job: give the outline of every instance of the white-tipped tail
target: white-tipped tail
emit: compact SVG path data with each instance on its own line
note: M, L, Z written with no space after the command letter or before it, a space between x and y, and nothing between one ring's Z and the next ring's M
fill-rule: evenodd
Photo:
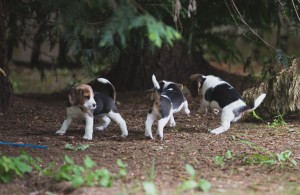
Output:
M156 79L155 75L153 73L152 78L152 80L153 84L156 89L160 89L160 86Z
M103 78L97 78L97 80L101 83L106 84L110 83L107 79Z
M116 101L116 91L114 86L111 82L104 78L97 78L97 81L104 84L109 84L111 86L110 91L110 96L114 99L112 100Z
M262 102L266 96L266 94L264 93L260 95L254 102L254 106L252 110L255 110Z

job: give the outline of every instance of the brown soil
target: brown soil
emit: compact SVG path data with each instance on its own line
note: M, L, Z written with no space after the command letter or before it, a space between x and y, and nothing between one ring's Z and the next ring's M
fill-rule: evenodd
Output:
M60 186L50 178L31 174L21 178L17 178L8 184L0 184L0 194L44 194L51 192L58 194L70 193L75 194L143 194L142 182L148 179L151 165L155 164L155 175L154 182L160 194L175 194L178 186L189 177L184 169L187 163L193 165L197 173L197 180L204 178L212 184L212 188L208 193L239 194L243 193L258 194L300 194L300 179L299 168L286 165L246 165L243 161L243 157L248 154L256 154L262 152L240 142L240 140L247 140L274 153L279 153L288 149L293 152L293 157L300 165L300 134L298 118L286 119L287 126L271 128L261 122L241 122L233 124L229 131L220 135L210 135L207 130L217 127L219 123L219 117L212 114L205 116L198 114L194 109L190 117L181 113L175 114L176 128L165 127L163 142L158 139L152 140L144 138L144 126L149 104L146 94L138 92L130 92L126 93L119 93L117 98L120 103L117 107L127 123L130 135L125 139L120 138L121 133L117 125L112 122L104 132L94 132L93 141L86 141L82 140L84 125L83 121L79 120L75 121L65 136L54 136L55 131L59 129L65 117L65 95L50 95L44 96L24 95L16 97L14 105L7 114L0 116L0 141L45 145L49 149L37 149L26 147L16 147L0 145L0 150L3 155L14 156L19 155L21 150L34 157L42 158L42 166L46 167L50 162L55 162L58 166L62 164L65 155L69 156L79 165L87 154L97 163L98 168L106 168L113 173L117 173L118 169L116 162L119 158L128 165L127 169L128 173L124 179L114 181L112 188L88 187L82 187L78 189L65 190L66 185L62 182ZM228 150L232 151L233 159L226 161L223 169L214 163L214 156L223 156ZM64 150L65 143L70 143L74 145L89 144L89 148L85 151L78 151ZM191 109L198 105L187 95ZM201 193L196 190L188 193ZM152 132L156 133L156 124Z

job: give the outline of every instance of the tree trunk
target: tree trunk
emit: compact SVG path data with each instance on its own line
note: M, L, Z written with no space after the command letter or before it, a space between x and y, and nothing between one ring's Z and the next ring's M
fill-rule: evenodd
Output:
M68 52L68 48L67 43L60 35L59 40L59 48L57 60L57 67L64 68L68 66L67 56Z
M152 74L155 74L158 80L167 80L185 84L189 76L194 73L211 74L218 76L229 82L240 91L241 91L253 85L254 81L248 77L236 75L214 68L203 58L203 54L199 52L195 52L191 54L188 54L188 49L186 45L182 43L175 43L173 48L166 47L166 46L153 53L139 54L127 51L123 52L117 63L113 64L111 71L107 75L103 75L111 81L119 91L130 90L145 90L153 87L151 79Z
M282 70L279 74L267 81L261 84L257 87L252 88L247 90L243 92L243 97L247 102L251 102L261 94L266 93L267 95L265 99L262 103L258 108L256 112L260 114L265 117L269 117L274 116L280 114L284 114L292 112L300 112L300 98L299 94L300 86L300 59L295 59L290 67L287 69Z
M3 0L1 0L0 3L0 113L7 111L12 101L12 86L8 78L7 79L8 69L7 53L6 40L6 19L8 14L7 9L7 1Z

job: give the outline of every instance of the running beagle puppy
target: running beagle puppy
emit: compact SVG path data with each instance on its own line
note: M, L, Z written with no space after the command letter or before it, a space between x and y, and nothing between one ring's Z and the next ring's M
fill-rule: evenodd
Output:
M145 124L145 136L153 139L152 133L151 129L154 121L158 118L158 126L157 133L162 141L163 139L163 129L168 122L169 122L170 127L175 127L176 124L174 118L173 114L178 112L183 109L186 114L189 115L190 111L188 108L188 103L182 92L183 85L174 83L169 81L165 81L157 82L155 75L153 75L152 80L154 88L151 95L152 105L147 116Z
M94 91L89 85L83 84L73 88L68 96L67 111L67 117L64 121L60 129L55 133L59 135L64 135L72 122L74 118L84 118L86 122L85 129L85 133L83 138L88 140L92 140L93 131L94 123L94 118L102 122L96 128L95 126L95 130L104 130L110 123L111 119L116 122L119 126L122 132L122 137L127 137L128 133L126 123L125 121L118 112L115 102L116 98L116 94L114 86L106 79L102 78L96 79L101 83L110 85L110 94L111 95L107 96L99 92Z
M267 94L261 94L254 102L254 104L248 105L243 101L241 96L235 88L234 88L228 83L215 76L210 75L206 76L199 74L195 74L190 76L188 81L187 88L190 90L192 97L196 98L201 94L203 96L200 107L200 112L207 113L207 107L211 107L212 109L216 109L222 111L221 116L221 126L211 131L210 133L215 134L220 134L226 131L230 128L230 123L238 121L243 115L243 114L251 112L257 108L262 102Z

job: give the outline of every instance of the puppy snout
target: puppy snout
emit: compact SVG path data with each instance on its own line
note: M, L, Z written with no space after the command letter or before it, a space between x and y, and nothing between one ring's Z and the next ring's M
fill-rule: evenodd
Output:
M93 109L97 108L96 107L96 104L92 104Z

